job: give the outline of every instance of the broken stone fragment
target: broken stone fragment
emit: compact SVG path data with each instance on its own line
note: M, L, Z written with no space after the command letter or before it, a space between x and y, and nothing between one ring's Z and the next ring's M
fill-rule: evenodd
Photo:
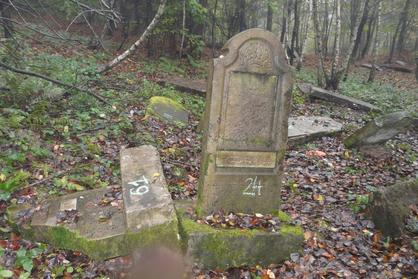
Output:
M328 117L312 116L314 117L299 116L301 117L290 117L288 124L288 135L290 143L299 143L309 141L319 137L336 134L342 131L342 124Z
M101 260L127 255L140 250L158 245L179 250L180 244L178 236L178 223L170 195L163 174L157 150L151 146L142 146L137 148L124 149L121 153L122 187L124 206L120 206L120 188L112 187L81 192L47 200L33 215L28 222L17 226L25 238L47 243L59 248L69 249L82 252L94 259ZM10 213L11 219L18 223L20 214L21 210L17 209Z
M407 218L410 212L410 206L418 204L418 179L414 179L404 182L400 182L390 186L380 189L372 194L371 201L369 207L369 213L375 224L377 229L381 230L384 235L394 237L400 236L405 231L406 225L411 226L410 222L406 224Z
M149 145L144 145L136 148L123 149L121 152L121 165L123 197L125 210L126 221L128 230L136 231L148 227L174 222L176 221L176 216L173 203L164 176L157 149Z
M412 115L412 113L404 111L399 111L401 112L396 112L387 114L379 117L373 120L368 123L362 128L358 130L344 141L345 146L348 148L356 147L379 144L383 143L401 133L412 127L417 127L418 123L418 118Z
M146 112L147 115L151 115L156 116L165 120L172 123L183 125L188 125L188 120L189 114L187 110L185 109L183 105L169 98L160 96L155 96L150 99Z

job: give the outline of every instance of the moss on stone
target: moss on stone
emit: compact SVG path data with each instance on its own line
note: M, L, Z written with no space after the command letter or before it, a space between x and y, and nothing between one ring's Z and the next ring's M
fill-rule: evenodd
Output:
M222 229L217 229L204 224L200 224L186 217L179 211L179 220L180 224L179 231L181 232L184 250L187 250L188 256L192 257L195 262L202 266L210 268L226 268L234 266L262 264L267 265L271 263L283 261L289 257L290 253L297 252L301 249L303 241L303 232L300 226L283 225L278 233L271 233L260 230Z
M278 211L273 213L273 216L277 217L280 221L285 223L289 223L293 220L292 219L286 212L280 210Z
M155 245L164 245L176 249L180 248L180 243L178 237L178 225L176 221L170 223L142 229L136 232L127 232L123 234L115 235L105 239L89 239L81 235L76 231L70 229L64 226L38 226L34 227L20 228L20 231L24 237L35 241L46 242L56 247L66 249L79 251L96 260L103 260L123 255L127 255L138 249L149 247Z

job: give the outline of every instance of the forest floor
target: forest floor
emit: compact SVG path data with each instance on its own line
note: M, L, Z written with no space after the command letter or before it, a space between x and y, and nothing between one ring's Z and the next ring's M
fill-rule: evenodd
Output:
M205 98L179 92L169 87L161 87L154 82L162 73L190 77L206 78L207 65L201 61L181 61L164 58L149 61L139 57L131 58L103 77L94 75L94 68L107 57L80 47L51 47L28 42L20 49L23 60L17 62L26 67L69 83L78 84L106 97L112 106L103 105L87 94L63 91L49 83L8 72L0 72L0 88L8 88L0 93L0 185L2 190L0 194L0 277L33 278L126 278L133 263L131 256L97 263L76 251L62 250L21 238L8 223L6 209L15 204L28 203L35 206L47 197L112 185L120 185L119 152L121 148L149 144L158 146L164 171L173 199L195 199L199 173L202 135L197 128L204 109ZM239 267L227 270L200 270L195 267L191 268L195 278L314 278L330 277L351 278L413 278L418 272L418 237L408 233L398 239L384 239L367 217L367 205L370 192L410 177L416 177L418 169L418 139L416 131L411 130L388 142L383 155L371 157L345 148L341 140L351 132L363 125L374 116L324 102L311 102L295 89L293 94L292 115L315 115L328 116L344 124L344 133L335 137L325 137L306 144L289 147L286 155L282 210L289 214L293 222L302 225L305 231L304 253L291 255L289 261L271 266ZM364 84L368 71L354 66L350 78L341 84L340 92L372 103L387 111L409 108L417 104L415 75L389 71L379 72L376 83ZM170 125L152 117L145 117L145 108L149 98L156 95L168 96L182 102L191 113L189 125L182 128ZM235 224L244 229L263 226L265 216L252 216ZM313 59L308 58L307 68L296 74L298 82L314 81ZM218 220L211 225L218 225L231 217L219 212L210 219ZM114 206L120 206L120 200L116 196Z

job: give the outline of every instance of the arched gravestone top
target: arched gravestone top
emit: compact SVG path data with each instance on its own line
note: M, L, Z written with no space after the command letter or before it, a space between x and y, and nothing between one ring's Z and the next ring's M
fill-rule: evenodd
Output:
M235 36L226 43L223 50L225 54L213 60L208 83L208 89L204 125L205 135L203 145L203 155L199 191L199 204L204 213L220 209L244 212L270 212L278 209L280 201L280 176L287 139L288 118L292 83L291 69L287 64L284 53L278 39L270 32L260 29L250 29Z

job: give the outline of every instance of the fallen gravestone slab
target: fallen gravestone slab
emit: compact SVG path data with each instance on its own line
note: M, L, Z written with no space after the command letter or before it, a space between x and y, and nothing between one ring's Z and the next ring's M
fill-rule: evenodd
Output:
M298 117L289 117L288 135L288 139L289 143L301 143L309 141L323 136L336 134L342 131L342 124L328 117L314 116L309 117L303 116Z
M381 116L373 120L367 124L362 128L358 130L344 141L345 146L349 148L356 147L378 144L385 142L390 139L412 127L418 125L418 119L408 112L402 111L388 114Z
M398 237L404 232L406 228L405 221L410 212L410 206L418 204L418 179L414 179L409 181L397 183L391 186L386 187L377 191L372 194L369 209L369 213L376 226L385 236Z
M158 82L160 85L171 86L180 91L185 92L196 94L201 96L205 96L206 94L206 88L207 82L204 80L195 80L187 79L180 77L169 76L167 77L161 78Z
M340 94L307 84L302 84L298 87L303 93L308 94L309 97L315 99L319 99L335 103L354 109L362 110L367 112L372 111L380 111L379 108L369 103L350 97Z
M390 69L401 72L408 73L413 73L414 69L413 67L409 67L406 65L401 65L397 63L392 63L394 64L385 64L381 66L388 69Z
M117 204L103 202L114 194L115 188L98 189L72 194L49 200L42 204L27 224L18 226L24 237L37 241L49 243L55 247L80 251L97 260L101 260L129 254L140 249L157 245L163 245L177 249L179 245L178 234L178 224L171 198L166 186L156 149L150 146L144 146L137 148L122 150L122 193L125 203L122 209ZM11 214L14 220L18 220L25 210L16 209Z
M160 96L155 96L150 99L146 112L147 115L153 115L162 118L167 121L177 124L184 125L188 125L188 120L189 114L187 110L185 109L183 105L169 98Z
M304 239L303 231L300 226L282 224L278 232L268 232L260 230L224 229L216 229L204 224L199 224L183 216L180 219L180 223L183 239L187 248L187 256L199 267L212 269L217 268L226 269L231 267L260 265L267 266L270 264L282 262L289 258L290 254L294 253L301 252Z

